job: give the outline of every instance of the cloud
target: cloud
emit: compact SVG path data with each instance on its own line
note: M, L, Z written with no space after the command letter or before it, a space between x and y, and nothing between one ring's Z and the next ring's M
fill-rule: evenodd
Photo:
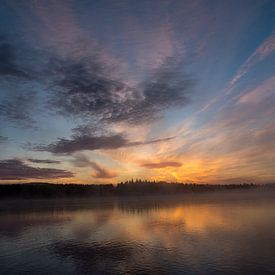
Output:
M0 77L13 77L24 78L28 78L28 74L21 68L16 63L16 51L14 47L9 43L5 41L3 37L0 37Z
M114 172L98 164L97 162L91 161L83 154L82 154L79 153L74 155L74 160L73 158L72 163L77 167L92 167L95 171L92 175L94 178L101 179L113 178L117 176L117 173Z
M35 52L35 60L34 64L28 64L21 53L19 65L25 66L25 70L20 69L24 74L33 76L30 84L41 86L37 93L41 94L41 99L47 101L50 110L54 110L65 117L81 118L86 121L94 120L99 124L113 124L123 122L130 124L148 124L162 117L165 111L171 108L185 106L188 102L193 81L183 72L182 64L171 57L177 53L173 50L175 45L170 45L171 35L169 26L164 25L155 39L153 39L161 50L157 58L153 58L156 63L146 79L137 84L130 84L134 80L128 78L123 65L114 58L91 38L80 26L71 3L44 3L22 4L22 6L14 5L18 13L30 14L30 18L24 19L37 22L36 28L48 43L38 44L37 47L43 47L39 51L29 48L30 52ZM35 104L31 103L26 108L18 103L17 97L23 98L23 94L21 93L8 99L0 108L0 114L15 122L27 121L31 126L32 122L29 114L33 109ZM2 50L9 54L2 54L8 57L6 61L8 68L15 63L15 46L8 44ZM44 108L44 102L40 101L39 104ZM21 44L17 43L16 53ZM27 101L32 97L26 96ZM24 107L25 112L21 111ZM182 58L178 56L178 60Z
M114 178L118 175L114 172L110 171L103 167L99 165L95 162L91 162L91 164L95 171L96 172L92 174L94 178L101 179Z
M51 87L55 90L48 104L59 113L65 116L79 117L87 120L91 118L98 121L108 123L126 122L130 124L141 124L151 122L160 118L164 111L173 107L181 107L186 105L189 101L190 92L193 85L193 81L183 73L182 64L169 57L164 64L158 68L145 80L134 86L129 85L126 79L115 77L111 71L109 64L105 63L96 55L75 61L71 60L55 60L51 69L55 75L52 80ZM113 67L113 71L118 70Z
M178 169L176 173L180 181L187 181L191 180L197 182L223 183L224 179L237 177L241 183L250 178L254 182L271 182L274 178L273 166L274 160L274 143L275 125L271 118L273 118L275 113L274 104L275 101L274 92L275 77L271 76L253 88L243 90L216 113L214 118L197 127L195 119L190 125L183 124L183 129L177 127L168 134L179 137L174 142L160 144L158 151L154 152L155 159L159 159L167 157L167 153L176 160L184 162L184 170ZM165 168L164 172L160 171L158 175L162 175L166 180L169 175Z
M91 163L91 162L84 154L78 153L73 155L73 159L71 161L74 166L79 167L89 167Z
M226 93L230 93L232 88L241 78L247 74L251 67L255 66L256 64L273 53L274 53L275 49L275 31L273 31L271 35L264 40L259 46L249 57L242 65L237 72L237 73L234 77L230 82L228 87Z
M178 167L182 166L182 163L178 162L160 162L156 163L145 163L141 164L141 167L143 167L151 169L156 169L168 167Z
M49 168L38 168L29 166L25 164L20 160L16 159L9 159L7 160L1 160L0 163L0 180L11 180L34 179L46 179L65 178L69 178L73 177L73 173L70 172L65 170Z
M271 102L275 100L273 98L275 94L274 86L275 84L275 75L265 80L257 86L241 95L236 103L237 104L249 104L251 109L252 106L257 106L257 108L262 104L266 102L270 103Z
M69 60L54 60L52 68L49 69L58 74L53 80L52 86L56 92L49 102L53 108L56 108L61 114L80 117L93 116L106 120L114 113L119 110L120 105L123 100L121 93L123 92L127 93L128 92L126 84L117 79L113 79L110 75L106 75L108 70L107 65L98 60L99 59L96 54L92 59L75 61ZM125 93L124 96L128 96Z
M66 117L81 118L85 123L92 120L103 128L110 125L122 122L133 125L148 124L161 118L164 112L171 108L185 106L188 102L193 81L183 73L182 65L173 58L168 58L162 65L156 69L144 81L131 86L129 80L118 76L115 72L120 71L120 65L115 65L107 58L103 58L101 53L94 46L91 52L84 58L80 56L63 56L45 51L35 51L37 64L26 64L20 59L21 64L25 64L28 72L32 77L31 81L22 83L16 82L8 82L8 91L0 104L0 116L5 117L10 122L19 124L25 127L34 127L34 110L38 108L44 108L47 101L47 107ZM38 92L32 90L35 85L41 88ZM12 91L10 85L16 85L16 89ZM34 102L37 98L40 102ZM79 45L79 50L83 46ZM33 49L28 49L31 53ZM43 63L41 59L43 54Z
M157 24L147 24L144 22L148 19L152 22L151 13L144 16L146 17L149 15L150 19L147 17L142 23L133 16L128 15L126 19L126 24L119 30L118 39L122 40L126 45L130 44L132 46L126 48L127 56L131 56L138 74L146 75L150 70L159 68L166 60L168 58L175 55L179 56L184 53L184 43L179 43L179 40L177 36L172 22L168 19L169 15L164 12L161 20L158 20ZM159 3L158 7L151 3L146 3L148 10L154 9L164 9L163 3ZM144 24L146 24L146 31L144 29Z
M37 51L27 48L21 49L19 45L13 42L8 41L0 36L0 76L1 82L0 87L1 91L0 116L4 117L9 122L14 123L23 127L34 127L35 122L32 117L31 113L35 106L34 101L36 97L36 92L33 88L37 84L38 76L38 72L35 72L36 68L34 60L38 60ZM24 55L20 53L24 51Z
M162 116L163 112L171 108L177 108L187 105L190 101L190 94L194 81L185 75L182 71L181 63L179 63L172 58L168 58L162 66L158 68L146 79L136 87L136 93L140 95L140 97L137 96L133 99L128 100L126 103L127 108L122 112L118 112L113 115L112 120L116 122L123 121L133 124L151 122L157 120Z
M226 85L223 91L218 95L210 100L199 112L199 113L204 112L208 110L227 96L229 96L234 89L240 81L241 80L248 74L250 70L268 57L273 55L275 51L275 31L273 31L269 36L264 39L261 43L244 62L239 68L236 73L232 78Z
M33 163L37 163L50 164L59 164L60 162L61 161L46 159L36 159L30 158L27 160Z
M59 53L64 54L82 54L79 48L79 46L83 41L87 42L87 37L89 34L85 33L79 24L75 12L73 3L70 1L45 1L28 1L30 2L20 3L21 7L17 5L16 9L21 9L19 12L26 9L31 11L32 16L34 16L37 27L35 28L30 27L34 31L34 35L42 38L43 42L51 47L54 47ZM91 43L88 47L91 49ZM29 23L32 24L33 20ZM25 18L26 14L23 15Z
M159 139L155 139L147 141L130 141L125 137L121 134L105 135L99 136L95 136L88 134L79 134L77 135L73 135L70 139L60 138L57 142L46 145L27 145L28 148L37 151L47 151L56 154L71 154L75 152L86 150L95 151L93 150L108 149L115 149L143 145L151 144L168 141L175 137L171 137Z

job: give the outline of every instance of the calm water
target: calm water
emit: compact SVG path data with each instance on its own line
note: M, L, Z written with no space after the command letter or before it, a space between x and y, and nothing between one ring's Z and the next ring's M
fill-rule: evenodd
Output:
M45 200L33 202L5 201L0 203L0 274L7 274L138 274L275 274L275 199L251 196L247 198L211 199L198 195L193 198L179 198L111 200L98 201L86 200Z

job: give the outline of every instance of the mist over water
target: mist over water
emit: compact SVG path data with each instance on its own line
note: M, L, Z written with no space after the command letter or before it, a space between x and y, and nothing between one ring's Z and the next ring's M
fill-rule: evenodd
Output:
M83 199L7 201L0 201L0 274L154 274L275 274L274 252L275 248L275 196L271 194L258 194L254 192L245 195L229 194L223 194L217 193L178 197L144 197L121 199Z

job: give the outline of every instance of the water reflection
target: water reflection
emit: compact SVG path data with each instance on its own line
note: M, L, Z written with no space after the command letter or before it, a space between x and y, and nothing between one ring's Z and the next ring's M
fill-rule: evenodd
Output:
M101 201L77 200L73 202L65 201L47 201L39 202L40 207L35 206L16 208L11 205L0 208L0 274L36 273L55 274L62 272L68 274L122 274L127 273L146 274L150 273L177 274L181 273L198 274L236 273L243 274L275 274L275 233L273 229L275 224L275 200L271 198L254 199L220 200L212 202L208 200L158 199L145 199L143 203L139 200L111 200Z

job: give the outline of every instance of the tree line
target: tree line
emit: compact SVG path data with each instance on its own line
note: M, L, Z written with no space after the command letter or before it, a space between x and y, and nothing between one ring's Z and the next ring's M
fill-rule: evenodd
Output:
M220 184L205 184L183 183L169 183L162 181L150 181L137 179L118 183L117 185L109 184L54 184L37 182L21 184L0 184L0 198L10 197L23 198L41 198L64 197L78 197L101 196L120 196L143 195L163 195L174 194L195 193L222 190L226 190L249 189L259 186L252 183L234 184L226 184L228 185Z

